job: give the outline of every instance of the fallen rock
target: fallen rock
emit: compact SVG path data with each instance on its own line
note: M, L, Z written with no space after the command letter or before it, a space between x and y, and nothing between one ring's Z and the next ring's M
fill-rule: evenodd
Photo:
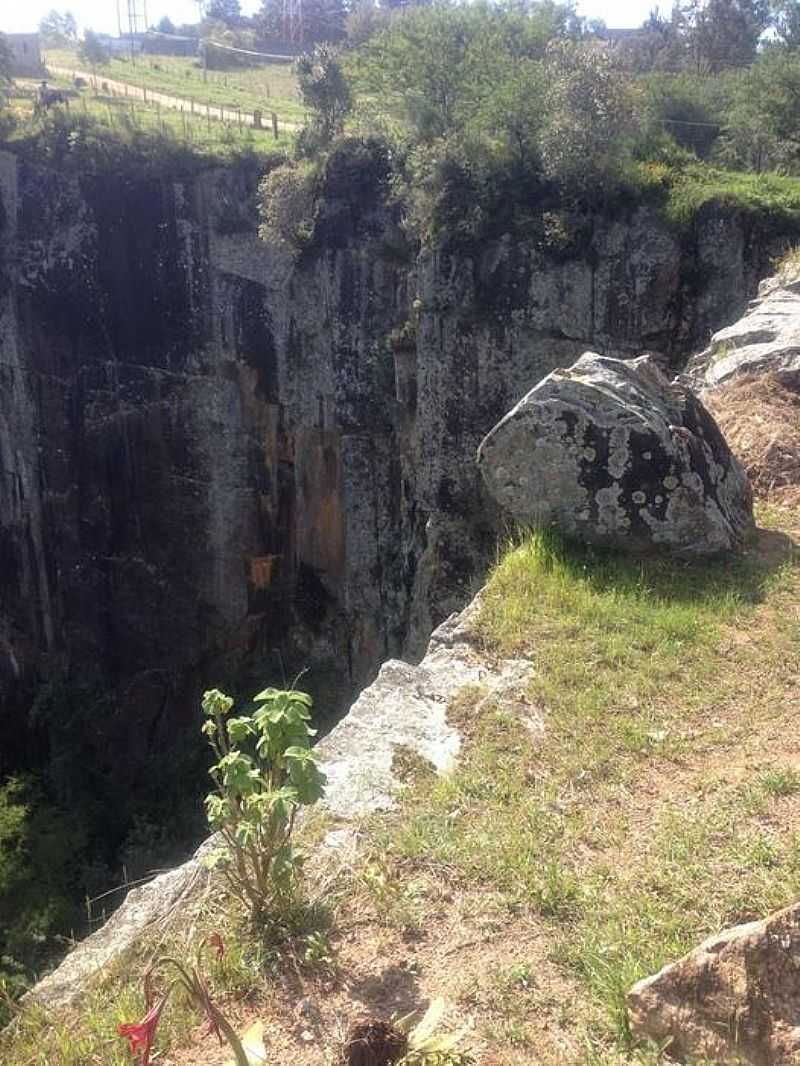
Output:
M567 535L591 543L638 550L659 546L685 556L699 556L739 549L753 531L752 496L746 474L732 454L711 415L691 391L668 380L647 355L627 362L586 352L571 368L556 370L536 386L495 426L478 448L478 464L491 493L521 524L556 525Z
M679 1061L686 1059L771 1066L800 1062L800 904L796 904L761 921L735 927L705 941L689 955L635 985L627 995L628 1016L633 1034L663 1044L668 1041L668 1054Z

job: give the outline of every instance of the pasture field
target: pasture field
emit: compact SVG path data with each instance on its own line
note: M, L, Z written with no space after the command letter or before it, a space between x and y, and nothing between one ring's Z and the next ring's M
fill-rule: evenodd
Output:
M198 58L143 55L136 57L135 63L128 58L116 57L96 71L98 78L115 80L206 104L251 112L258 109L268 115L274 111L282 121L301 123L305 121L305 110L298 97L296 80L291 64L273 63L228 71L207 70L205 81ZM51 50L43 53L45 64L72 69L86 69L73 50Z

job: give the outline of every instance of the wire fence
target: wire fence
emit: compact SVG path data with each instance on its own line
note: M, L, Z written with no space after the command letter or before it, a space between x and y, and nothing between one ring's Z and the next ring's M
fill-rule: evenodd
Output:
M48 69L51 73L68 80L77 88L91 87L96 95L100 93L107 97L127 101L134 105L138 101L151 108L162 109L205 120L210 131L212 122L219 122L243 130L247 128L271 132L276 141L283 134L292 133L301 129L303 124L282 119L276 111L248 110L205 101L196 97L183 97L154 90L145 86L138 86L104 77L93 73L49 64ZM81 94L84 110L89 110L85 95ZM71 99L67 95L64 102L69 109Z

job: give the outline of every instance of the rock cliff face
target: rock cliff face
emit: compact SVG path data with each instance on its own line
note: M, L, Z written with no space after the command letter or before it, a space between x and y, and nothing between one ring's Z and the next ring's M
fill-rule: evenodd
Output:
M123 779L153 751L179 738L201 687L251 663L260 685L309 662L311 687L326 695L322 706L343 705L391 654L419 655L434 624L465 601L495 542L497 515L481 489L472 457L482 436L536 381L588 348L623 357L651 347L671 358L702 342L744 304L774 249L768 234L732 214L710 211L681 239L644 208L613 219L586 219L579 241L555 251L539 240L500 239L470 251L409 251L384 195L386 163L333 168L326 179L314 242L297 261L257 240L253 203L257 175L245 168L175 180L132 173L76 177L49 171L0 155L2 242L0 310L0 751L13 762L24 734L17 726L42 682L98 676L112 697L92 739L99 762L124 749Z

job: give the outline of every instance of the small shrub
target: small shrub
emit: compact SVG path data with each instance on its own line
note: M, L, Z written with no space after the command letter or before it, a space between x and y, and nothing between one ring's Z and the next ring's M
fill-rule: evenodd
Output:
M773 796L786 796L796 794L800 789L800 774L797 770L787 767L775 767L765 771L760 775L759 782L764 792Z
M308 725L312 698L299 690L281 691L269 688L253 697L258 707L252 715L228 717L234 701L217 689L205 692L201 703L206 717L203 729L218 761L209 769L216 789L205 798L210 829L220 832L225 846L215 856L231 892L257 917L265 917L271 908L285 910L294 889L302 860L290 843L299 808L314 804L323 794L325 779L318 767L318 758L310 748L310 739L316 732Z
M315 168L309 164L287 165L276 167L259 184L259 207L261 219L259 234L262 239L297 252L308 244L314 233L315 199Z

